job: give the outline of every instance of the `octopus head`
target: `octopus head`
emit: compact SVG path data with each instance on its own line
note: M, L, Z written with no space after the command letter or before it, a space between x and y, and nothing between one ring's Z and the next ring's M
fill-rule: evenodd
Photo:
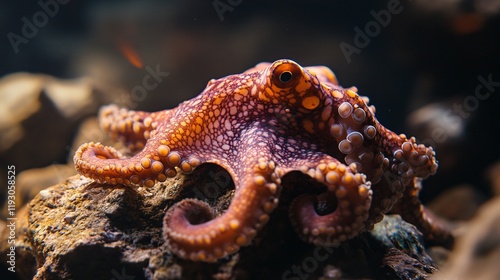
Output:
M265 111L273 116L281 126L287 130L296 129L303 135L307 134L314 138L321 138L331 143L335 141L339 142L346 138L350 131L362 130L370 110L364 102L352 89L344 89L340 87L334 74L329 68L323 66L303 67L291 60L279 60L275 62L256 66L261 69L259 80L260 89L257 95L258 99L270 107ZM357 145L360 141L358 133L351 136ZM367 127L369 136L373 136L374 126ZM342 131L335 131L331 134L331 126L337 124L333 129L342 128ZM350 151L348 145L342 145L344 151ZM354 96L348 96L352 92Z
M297 110L301 112L306 113L319 107L324 95L321 88L319 79L313 74L292 60L279 60L271 64L263 71L259 82L261 86L258 97L262 101L284 106L290 110Z

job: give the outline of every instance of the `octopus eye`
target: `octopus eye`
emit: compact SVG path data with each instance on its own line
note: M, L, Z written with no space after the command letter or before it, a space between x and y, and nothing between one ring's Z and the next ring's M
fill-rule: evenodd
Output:
M279 80L283 83L285 83L289 81L293 78L293 74L289 71L286 71L282 72L279 76Z
M294 62L287 60L283 60L273 63L270 67L271 75L270 80L271 84L279 88L284 89L294 88L300 80L300 77L303 76L302 68Z

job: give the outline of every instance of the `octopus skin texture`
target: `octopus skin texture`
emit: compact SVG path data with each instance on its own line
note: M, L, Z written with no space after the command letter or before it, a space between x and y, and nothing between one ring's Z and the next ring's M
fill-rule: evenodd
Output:
M217 216L205 201L187 198L171 206L164 217L163 230L167 245L174 254L187 260L213 262L250 244L257 233L268 221L278 202L282 188L281 179L290 172L301 172L318 181L320 186L296 197L289 206L289 217L297 233L304 241L324 246L335 245L370 229L389 212L397 213L418 227L427 239L439 243L451 242L451 235L425 211L418 198L421 180L435 173L438 166L433 149L417 143L415 138L398 135L382 126L375 117L375 108L368 105L368 98L359 96L355 87L346 89L339 86L334 73L325 66L303 67L293 61L285 59L270 63L261 63L245 72L210 81L200 95L182 103L177 108L152 113L122 109L112 105L103 107L100 112L100 121L102 128L127 146L136 155L127 158L113 148L96 143L88 143L81 146L73 158L78 172L101 183L151 187L157 182L164 182L179 172L190 173L203 162L217 164L228 171L235 184L234 196L227 210ZM318 214L320 203L335 204L334 210Z

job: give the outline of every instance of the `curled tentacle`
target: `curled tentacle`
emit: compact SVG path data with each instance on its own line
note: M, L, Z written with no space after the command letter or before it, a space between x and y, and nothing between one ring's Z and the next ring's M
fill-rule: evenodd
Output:
M184 200L172 206L167 212L164 219L163 231L169 247L174 253L182 258L198 261L214 262L218 259L235 252L242 246L248 245L256 235L257 231L269 221L269 215L277 205L280 189L274 172L275 166L274 162L261 161L244 175L242 182L235 182L238 187L228 209L220 217L214 217L208 204L199 200L189 199Z
M318 201L318 196L310 194L301 195L295 199L290 206L289 215L293 225L303 240L316 244L329 245L338 243L355 236L365 229L368 221L368 216L371 200L372 192L364 174L356 173L356 168L354 164L348 167L331 158L329 162L321 161L316 167L302 170L304 172L317 179L327 186L327 191L320 196ZM324 205L317 207L318 202ZM325 212L325 208L327 213L317 213L320 212Z

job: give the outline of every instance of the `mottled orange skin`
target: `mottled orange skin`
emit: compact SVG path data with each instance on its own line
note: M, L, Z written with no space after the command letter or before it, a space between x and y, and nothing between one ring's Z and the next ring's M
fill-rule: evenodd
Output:
M74 158L75 166L80 173L103 183L139 186L151 186L157 181L164 181L180 172L188 173L204 162L216 163L228 171L235 183L235 193L230 206L222 215L215 217L209 205L197 199L186 199L168 209L164 221L164 235L171 250L180 257L191 260L214 261L229 254L250 243L256 234L267 222L270 214L277 205L281 190L281 178L291 171L301 171L323 184L323 189L299 196L290 204L290 219L303 240L316 244L333 245L355 236L381 220L383 214L395 209L406 219L414 223L435 241L447 241L449 234L429 221L418 199L419 180L435 173L437 165L432 148L416 144L415 139L396 134L380 125L374 115L376 109L367 105L368 99L357 94L356 88L345 89L339 86L333 73L326 67L303 67L290 60L279 60L273 63L262 63L242 73L210 81L201 95L180 104L177 108L154 113L130 111L112 106L103 107L100 114L101 125L106 131L138 153L127 159L114 149L94 143L81 145ZM317 214L314 204L321 200L338 205L333 212ZM319 197L313 193L324 192Z

